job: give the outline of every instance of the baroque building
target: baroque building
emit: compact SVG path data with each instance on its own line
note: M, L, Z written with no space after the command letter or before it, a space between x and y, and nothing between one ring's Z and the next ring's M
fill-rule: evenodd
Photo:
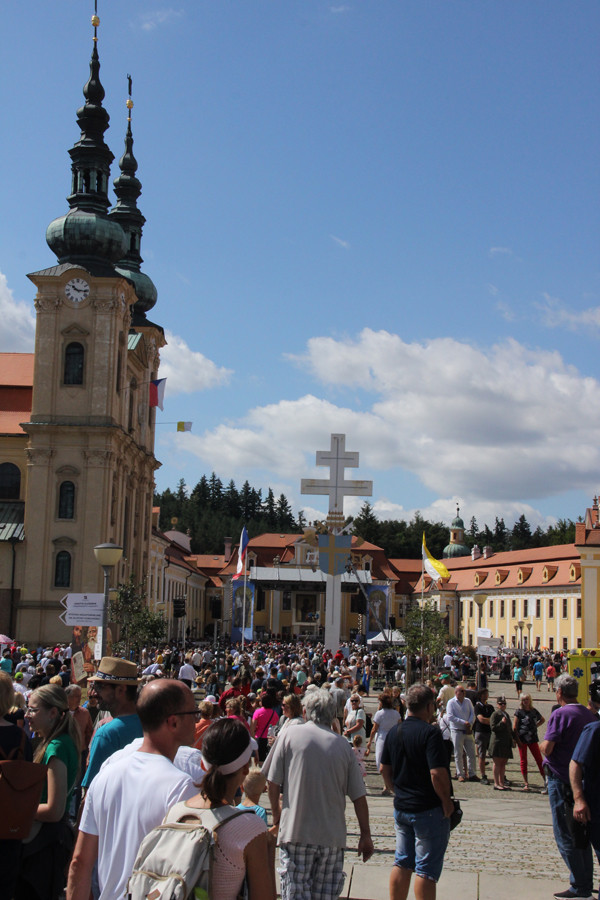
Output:
M67 212L49 224L45 237L57 263L28 275L35 286L36 329L34 354L0 354L0 543L10 544L10 554L0 545L0 629L27 641L67 640L70 631L58 620L61 598L68 592L102 591L102 572L92 552L96 545L110 541L123 546L123 558L114 572L115 583L132 575L143 581L149 571L154 473L159 464L154 457L155 410L149 406L149 382L157 378L160 348L165 344L163 329L146 318L158 296L151 279L141 271L140 243L144 218L136 204L141 191L133 149L131 79L124 150L114 184L116 204L111 210L108 192L113 155L103 138L109 124L100 77L97 31L98 17L91 19L94 30L89 79L83 88L84 104L76 111L80 136L70 150L71 170Z

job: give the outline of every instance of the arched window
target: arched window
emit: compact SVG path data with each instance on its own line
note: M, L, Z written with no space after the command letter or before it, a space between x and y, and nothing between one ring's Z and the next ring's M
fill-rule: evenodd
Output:
M0 464L0 499L5 500L18 500L20 496L20 487L21 475L20 470L15 464L7 462Z
M70 342L65 349L64 380L64 385L79 385L83 384L84 368L84 348L82 344L78 342Z
M55 574L54 583L55 587L69 587L71 579L71 556L69 552L64 550L62 550L57 553L55 563Z
M58 514L58 518L63 519L74 519L75 490L75 486L73 482L69 481L65 481L60 484L59 493Z

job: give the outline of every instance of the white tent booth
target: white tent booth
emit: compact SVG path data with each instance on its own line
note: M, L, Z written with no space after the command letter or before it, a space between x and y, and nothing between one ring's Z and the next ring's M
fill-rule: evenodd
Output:
M368 646L382 645L388 643L401 645L405 645L405 639L403 634L398 630L386 629L386 630L375 635L366 642Z

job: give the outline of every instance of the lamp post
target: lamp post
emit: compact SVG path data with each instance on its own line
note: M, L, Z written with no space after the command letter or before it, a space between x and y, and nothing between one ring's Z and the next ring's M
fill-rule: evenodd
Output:
M518 629L519 627L517 623L513 626L515 633L515 649L517 652L517 656L518 654Z
M487 598L487 594L483 593L474 593L474 599L478 607L478 629L481 629L482 617L482 610ZM478 689L480 689L480 657L478 640L479 642L479 634L477 634L477 667L476 684Z
M520 630L519 649L519 660L521 659L523 652L523 631L525 624L524 620L519 620L517 624Z
M532 648L531 636L533 625L533 623L529 622L526 626L528 630L528 652L531 656Z
M102 619L102 630L101 653L102 657L106 656L108 615L109 592L109 580L111 571L117 564L121 558L123 553L123 547L111 543L106 543L95 546L94 551L95 557L103 569L104 577L104 599Z

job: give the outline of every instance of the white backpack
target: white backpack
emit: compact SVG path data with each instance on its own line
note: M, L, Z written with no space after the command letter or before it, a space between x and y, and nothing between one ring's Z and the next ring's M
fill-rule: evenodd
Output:
M194 809L180 802L169 814L173 821L165 821L150 832L141 843L127 887L127 897L131 900L187 900L192 897L196 900L213 900L211 872L214 845L217 840L216 833L221 825L239 815L246 815L245 811L226 806L210 809ZM194 816L197 822L182 822L181 819Z

